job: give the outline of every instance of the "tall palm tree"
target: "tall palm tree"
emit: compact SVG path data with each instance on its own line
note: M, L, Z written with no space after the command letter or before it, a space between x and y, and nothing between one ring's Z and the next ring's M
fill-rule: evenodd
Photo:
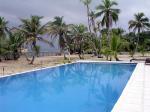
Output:
M142 13L138 13L134 15L134 20L130 20L129 23L129 29L133 29L133 32L138 34L137 39L137 41L135 51L135 53L138 47L140 35L140 33L144 31L145 30L149 29L150 27L149 19L146 17L145 18L145 14L141 12Z
M4 39L4 37L5 37L8 30L7 27L8 21L6 21L4 17L0 17L0 60L1 62L2 58L1 60L2 55L1 57L2 51L2 46L1 46L3 43L2 44L2 39Z
M102 18L101 25L106 27L108 31L108 35L107 36L109 45L108 43L109 46L110 43L110 31L114 21L116 23L118 20L118 14L120 13L120 9L115 8L113 7L118 5L118 4L117 2L110 0L104 0L101 2L103 3L99 5L95 8L97 9L96 15L97 17L101 17L102 15Z
M48 30L49 33L54 37L58 37L59 39L59 43L61 54L63 52L65 47L68 47L66 45L67 41L66 43L67 39L66 41L66 35L68 31L68 26L70 25L68 25L64 22L63 17L58 17L57 15L54 19L54 21L50 22L47 30Z
M89 16L90 12L90 8L89 5L91 4L92 0L80 0L86 7L87 8L87 12L88 24L89 31L91 32L90 17Z
M37 54L35 48L36 50L37 44L36 45L37 41L42 41L47 43L51 45L53 45L41 36L46 30L45 28L47 24L43 25L41 23L41 19L44 17L36 16L32 16L28 19L21 19L22 25L21 24L19 30L23 33L24 33L26 40L26 42L25 43L29 45L30 45L32 52L32 61L31 59L30 64L34 64L33 63L35 59L35 55Z

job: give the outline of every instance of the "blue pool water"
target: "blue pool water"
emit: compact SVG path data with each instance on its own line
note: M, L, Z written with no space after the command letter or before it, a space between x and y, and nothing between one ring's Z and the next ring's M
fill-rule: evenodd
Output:
M137 64L123 64L87 63L78 63L74 64L71 64L54 68L47 69L23 74L0 79L0 112L110 112L120 96L130 77L136 65Z

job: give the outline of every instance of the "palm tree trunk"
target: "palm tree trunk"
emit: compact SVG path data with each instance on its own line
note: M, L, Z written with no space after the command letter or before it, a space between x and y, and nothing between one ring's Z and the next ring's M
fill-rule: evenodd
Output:
M138 33L136 46L135 51L135 53L138 52L138 47L140 35L140 29L138 27Z
M31 60L30 64L33 64L34 60L35 60L35 56L32 56L32 60Z
M78 54L80 59L84 59L84 54L82 52L82 46L80 42Z
M63 37L65 46L67 49L66 48L67 52L68 56L69 54L69 63L70 61L70 49L68 45L67 39L66 38L66 34L64 34ZM66 59L67 58L64 52L64 59Z
M87 11L88 23L88 28L91 34L90 20L89 16L90 8L89 10L89 5L87 5Z
M95 21L94 17L91 18L93 30L95 35L96 38L97 36L97 31L95 23Z
M25 52L24 54L27 61L31 61L26 54Z
M31 47L32 51L32 58L30 63L28 64L33 64L34 63L36 51L33 49L36 47L36 43L35 40L32 44L32 49Z
M115 61L119 61L119 59L117 55L117 51L114 55L114 58L117 60Z
M106 26L107 26L108 32L108 36L107 34L108 38L107 36L108 40L108 46L110 47L111 34L112 21L111 20L110 14L108 14L108 22Z
M111 30L110 32L110 27L108 25L108 32L107 36L108 42L108 47L110 47L110 38L111 38L110 34Z

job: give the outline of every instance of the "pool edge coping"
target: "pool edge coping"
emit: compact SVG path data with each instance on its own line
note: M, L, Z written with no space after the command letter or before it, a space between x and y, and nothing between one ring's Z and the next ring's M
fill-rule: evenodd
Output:
M78 63L88 63L92 62L103 63L112 63L116 64L114 63L119 64L119 63L122 64L120 63L125 64L137 64L139 63L124 61L101 61L87 60L77 60L75 61L74 61L70 63L60 64L52 66L46 67L36 68L34 69L21 72L17 72L17 73L5 75L0 76L0 79L3 78L14 76L16 76L22 74L33 72L42 70L54 68L67 65Z
M113 112L118 112L118 109L121 109L120 104L121 106L124 102L121 101L123 100L125 96L131 88L131 84L133 83L133 79L134 80L136 75L138 75L139 70L139 66L140 68L142 64L144 67L144 63L137 63L137 64L134 70L131 75L131 76L126 85L124 89L121 94L121 95L115 104L112 110L110 111ZM121 112L125 110L119 110ZM128 110L130 110L129 108ZM132 110L130 111L132 112Z

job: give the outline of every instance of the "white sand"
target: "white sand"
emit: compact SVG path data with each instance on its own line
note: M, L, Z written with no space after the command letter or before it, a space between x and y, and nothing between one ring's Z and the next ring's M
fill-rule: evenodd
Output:
M6 61L0 62L0 75L15 74L13 73L23 72L25 71L34 69L44 67L54 66L55 65L64 63L63 58L63 56L47 56L45 57L40 57L36 58L34 63L33 65L29 65L25 58L26 57L21 57L20 59L15 61L11 60L12 61ZM132 58L128 55L119 55L119 59L124 61L128 61ZM96 57L91 57L91 55L85 55L85 59L96 60L105 60L105 58L100 59ZM79 60L79 59L78 55L71 55L71 59L72 61ZM138 58L147 58L145 57L141 57L139 53L136 57L136 58L140 59ZM4 72L3 70L4 67Z

